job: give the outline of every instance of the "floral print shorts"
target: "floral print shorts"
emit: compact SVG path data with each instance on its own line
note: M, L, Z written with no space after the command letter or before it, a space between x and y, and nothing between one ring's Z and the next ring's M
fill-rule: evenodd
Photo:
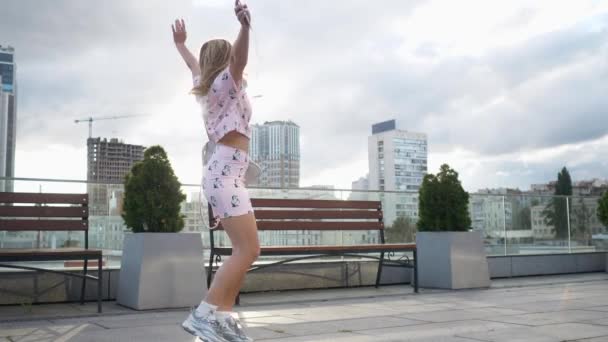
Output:
M248 153L242 150L220 144L216 144L215 150L204 167L202 184L204 194L207 200L211 205L213 215L217 222L223 218L234 217L244 215L249 213L253 213L253 210L248 191L245 186L244 180L246 171L249 164Z

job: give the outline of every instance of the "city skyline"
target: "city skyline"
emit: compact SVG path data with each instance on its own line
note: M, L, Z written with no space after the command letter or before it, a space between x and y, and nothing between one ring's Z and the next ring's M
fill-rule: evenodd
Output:
M255 185L263 187L275 187L290 188L299 187L300 175L300 128L296 123L289 121L269 121L262 124L256 124L252 125L251 143L249 148L250 158L257 163L260 168L261 172Z
M17 104L18 100L17 93L17 81L15 76L17 68L17 63L14 48L10 46L7 47L0 44L0 176L11 177L15 177L15 163L17 120ZM9 192L13 191L14 184L10 181L2 181L0 184L0 191L4 191Z
M406 195L399 195L389 194L381 197L385 220L391 224L397 217L409 217L414 218L418 217L418 193L424 177L428 172L428 143L426 134L419 132L413 132L402 130L394 119L371 125L372 133L368 138L368 163L369 167L368 184L368 190L377 189L381 191L403 191L410 192Z
M329 184L348 189L352 181L365 174L367 166L366 136L370 124L395 117L404 130L426 132L429 140L428 172L434 173L446 162L460 173L463 185L469 191L490 187L527 187L531 184L552 181L562 166L567 166L574 179L606 178L608 163L603 157L608 149L607 101L608 5L593 1L569 2L464 2L456 4L445 1L387 2L386 8L363 1L295 4L271 1L251 4L254 24L249 73L251 95L264 94L254 100L253 123L275 120L291 120L301 125L301 185ZM169 11L161 0L146 2L146 16L141 15L141 5L133 1L110 1L86 6L66 0L49 3L10 0L3 3L0 18L0 44L14 46L19 59L19 117L17 125L16 177L86 179L86 127L73 124L75 118L149 112L151 117L95 124L96 136L117 137L145 146L164 145L182 183L197 183L200 179L200 150L206 139L196 102L189 95L189 75L173 49L169 25L175 17L184 17L190 30L188 44L195 52L207 37L235 37L236 26L229 2L176 1ZM315 18L314 24L290 18ZM317 16L321 3L326 11ZM119 21L127 26L107 25ZM345 10L350 20L342 19Z

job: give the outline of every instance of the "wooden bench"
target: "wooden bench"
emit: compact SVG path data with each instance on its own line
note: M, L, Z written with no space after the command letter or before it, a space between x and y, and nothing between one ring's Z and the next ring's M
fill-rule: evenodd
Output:
M417 251L415 243L408 243L390 244L385 242L383 215L381 202L377 201L306 200L291 199L251 199L254 210L259 231L378 231L378 243L350 245L309 245L287 246L261 246L260 256L275 256L284 255L301 257L286 259L270 264L255 265L248 271L253 271L272 266L289 262L326 256L353 256L379 260L375 286L379 286L383 266L392 266L413 268L413 289L418 293L417 260ZM232 249L228 247L217 247L215 241L216 230L222 230L221 223L218 228L210 230L210 256L208 277L207 282L210 287L213 273L213 260L218 264L222 256L231 256ZM389 259L397 252L413 252L413 261L407 257L396 260ZM214 227L212 208L209 204L210 227ZM379 253L379 257L365 254L368 253Z
M88 194L14 193L0 192L0 231L84 231L84 248L36 249L0 249L0 268L12 268L59 274L81 278L82 284L80 302L84 305L84 300L87 280L97 280L97 293L98 313L102 311L101 301L102 287L102 250L88 249ZM84 260L82 274L5 263L45 261L65 261L67 260ZM97 260L98 272L98 277L87 274L88 260Z

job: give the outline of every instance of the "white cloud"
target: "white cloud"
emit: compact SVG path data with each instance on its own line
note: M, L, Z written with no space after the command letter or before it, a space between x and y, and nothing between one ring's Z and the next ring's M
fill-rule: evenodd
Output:
M302 185L331 184L343 188L367 172L367 141L371 124L395 117L403 129L426 132L429 136L431 173L446 161L458 170L466 188L520 186L552 179L561 165L571 166L575 177L606 177L608 167L602 156L606 155L608 70L608 3L590 0L568 1L383 1L383 6L367 1L249 1L254 17L249 73L250 94L264 94L254 102L254 122L290 118L302 127ZM120 137L128 143L147 145L160 144L166 148L181 181L195 184L200 178L200 148L205 139L198 108L189 93L189 75L172 44L169 26L175 17L185 17L189 30L188 44L196 55L203 40L216 36L233 38L237 30L230 0L206 0L152 1L148 2L109 0L94 8L74 1L59 0L43 7L35 0L8 0L0 14L0 43L17 47L19 98L17 176L86 179L85 125L74 125L73 118L145 112L147 117L95 123L96 135Z

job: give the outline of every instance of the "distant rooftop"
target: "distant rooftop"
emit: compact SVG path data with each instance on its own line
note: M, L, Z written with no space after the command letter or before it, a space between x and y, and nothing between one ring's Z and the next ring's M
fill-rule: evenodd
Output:
M372 134L378 134L384 132L390 131L396 129L396 121L397 120L393 119L391 120L378 123L372 125Z

